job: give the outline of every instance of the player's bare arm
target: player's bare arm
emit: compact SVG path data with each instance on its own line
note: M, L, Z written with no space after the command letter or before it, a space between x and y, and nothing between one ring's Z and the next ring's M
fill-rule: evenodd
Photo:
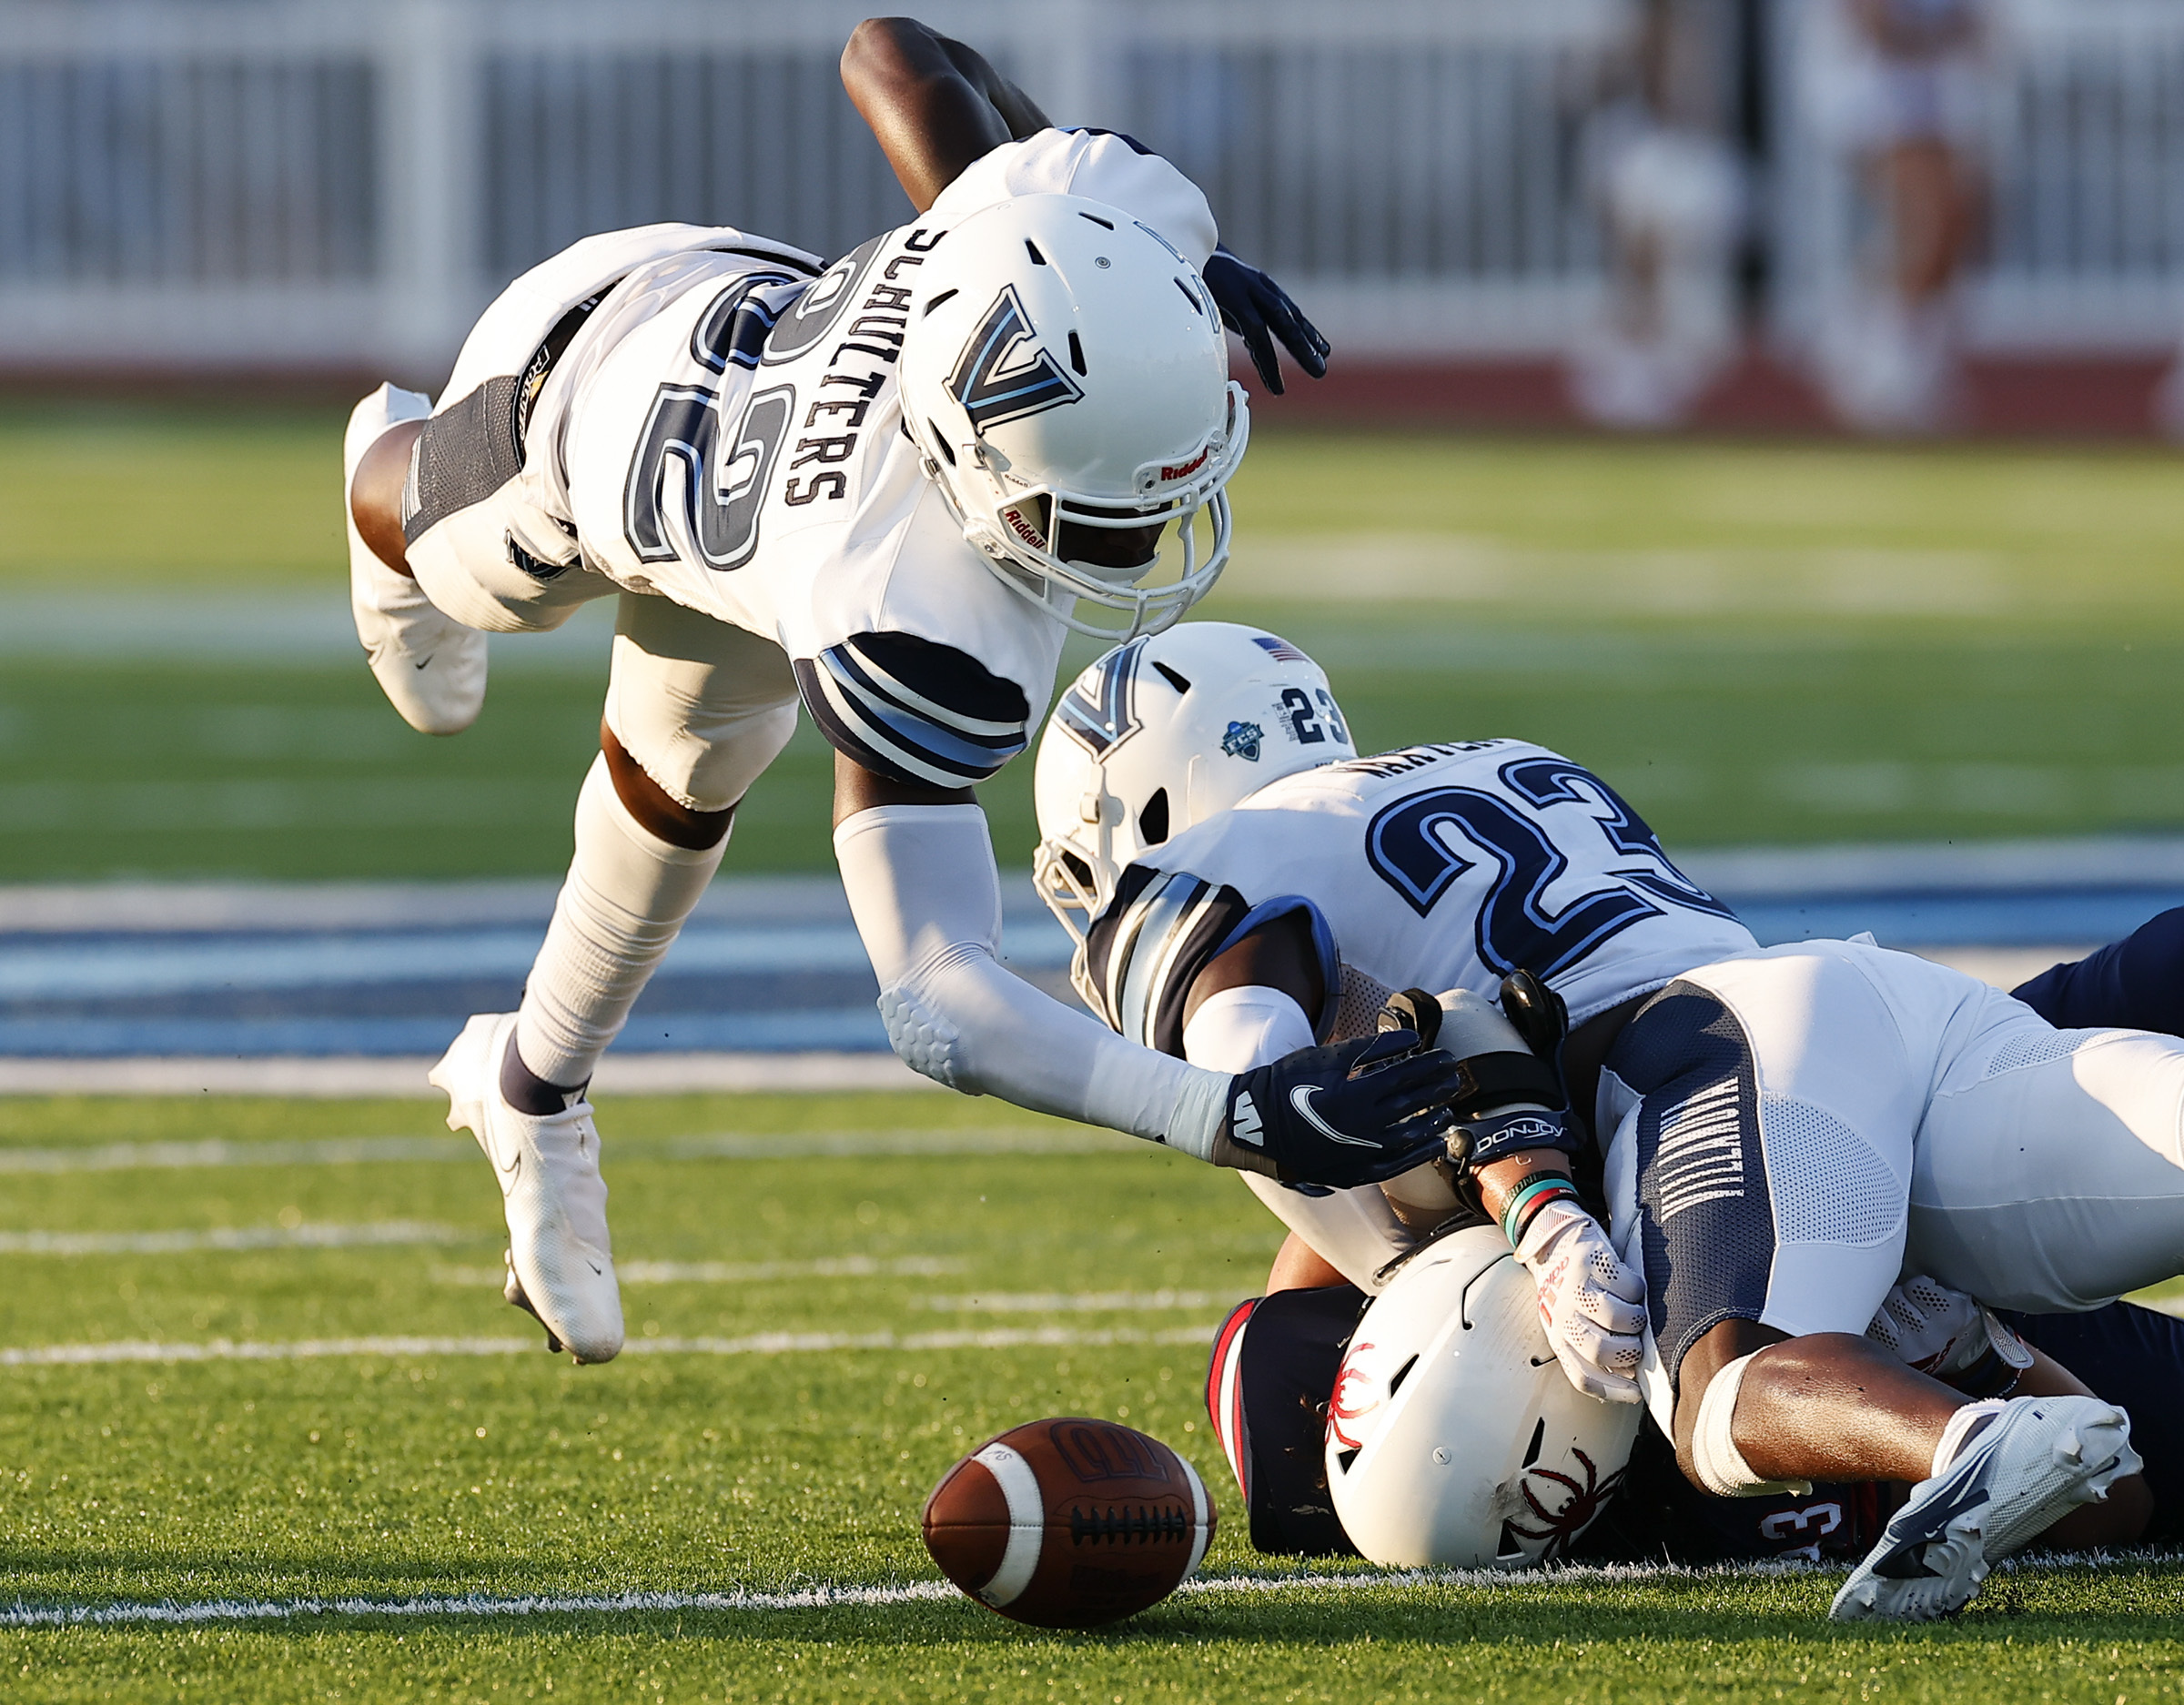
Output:
M852 34L840 62L844 89L873 132L915 209L923 214L966 167L997 146L1048 127L1050 122L1028 96L1003 76L976 50L910 17L882 17L866 19Z
M1033 101L973 49L910 17L869 18L853 33L840 67L845 89L872 129L911 202L922 213L966 167L997 146L1030 136L1051 123ZM1330 345L1274 279L1223 247L1218 247L1200 271L1228 328L1240 337L1262 383L1276 396L1286 389L1275 348L1279 344L1310 378L1323 378Z

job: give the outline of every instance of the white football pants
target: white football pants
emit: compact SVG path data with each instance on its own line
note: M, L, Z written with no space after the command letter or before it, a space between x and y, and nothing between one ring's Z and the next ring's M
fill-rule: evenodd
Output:
M1995 1306L2035 1311L2081 1311L2184 1270L2184 1041L2134 1031L2058 1031L2011 997L1915 956L1857 943L1818 942L1784 946L1683 974L1633 1020L1611 1053L1600 1095L1616 1243L1647 1272L1655 1407L1690 1344L1721 1318L1750 1318L1790 1333L1863 1332L1889 1286L1905 1272L1925 1273Z

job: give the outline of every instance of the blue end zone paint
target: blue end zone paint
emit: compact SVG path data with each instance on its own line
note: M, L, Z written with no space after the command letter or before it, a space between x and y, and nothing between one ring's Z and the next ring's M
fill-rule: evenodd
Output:
M1964 893L1862 894L1798 900L1732 901L1737 914L1764 945L1816 938L1842 938L1868 930L1885 945L2010 947L2064 943L2098 943L2123 936L2159 913L2184 903L2184 888L2064 893L2040 891Z
M36 890L0 894L0 1057L116 1058L145 1055L249 1057L436 1054L471 1012L512 1008L543 928L551 892L490 902L457 886L430 891L268 891L278 906L253 913L232 895L211 927L160 913L167 890L137 891L109 917L96 917L104 891L71 890L66 923ZM626 1054L885 1052L872 979L837 889L828 879L720 882L655 978L615 1048ZM2031 872L1942 873L1930 867L1938 849L1905 849L1900 887L1866 876L1831 891L1842 860L1829 853L1740 895L1733 883L1713 884L1764 943L1872 932L1885 945L2013 948L2112 940L2184 900L2184 854L2136 866L2152 880L2125 886L2119 857L2099 869L2072 869L2069 850L2025 847ZM1005 943L1010 964L1065 1000L1069 942L1018 885L1013 888ZM1900 850L1871 849L1858 857L1893 861Z

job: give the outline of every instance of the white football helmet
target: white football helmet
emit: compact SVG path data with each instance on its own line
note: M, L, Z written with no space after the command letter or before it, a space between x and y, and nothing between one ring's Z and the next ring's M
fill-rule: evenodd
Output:
M1077 631L1114 641L1161 630L1208 591L1228 560L1232 524L1224 489L1242 458L1249 430L1245 392L1228 378L1228 351L1215 303L1197 270L1156 233L1115 207L1081 197L1041 193L995 204L950 229L922 265L900 362L900 391L908 428L953 516L1005 582ZM1062 545L1095 533L1159 527L1176 522L1177 577L1149 585L1160 551L1122 568L1066 560L1056 550L1058 521L1071 528ZM1102 626L1077 611L1082 603L1127 617ZM1209 536L1201 552L1201 510Z
M1534 1286L1497 1226L1475 1226L1450 1234L1410 1258L1364 1313L1352 1337L1330 1404L1325 1447L1329 1487L1344 1529L1366 1559L1385 1565L1524 1568L1562 1558L1620 1485L1643 1412L1639 1406L1605 1403L1577 1391L1563 1374L1542 1330Z
M1271 633L1236 624L1199 620L1132 641L1095 661L1061 695L1042 735L1034 779L1041 842L1035 859L1035 882L1048 908L1077 943L1081 971L1086 929L1111 900L1123 866L1140 854L1292 772L1358 755L1324 671L1305 654Z

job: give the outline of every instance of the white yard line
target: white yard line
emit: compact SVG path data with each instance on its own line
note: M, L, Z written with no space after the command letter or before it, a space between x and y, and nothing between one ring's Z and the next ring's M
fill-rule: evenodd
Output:
M440 1225L409 1220L356 1225L324 1224L228 1228L106 1233L60 1232L39 1230L0 1232L0 1255L87 1256L390 1246L434 1245L479 1240L476 1234Z
M439 1099L441 1094L425 1082L434 1056L214 1055L0 1057L0 1095L190 1095L208 1094L314 1099ZM793 1053L722 1052L611 1054L602 1063L592 1087L599 1093L621 1095L717 1093L796 1093L915 1090L940 1092L944 1086L908 1069L891 1054L816 1050Z
M772 1159L1127 1152L1138 1140L1100 1131L1006 1126L980 1129L704 1135L666 1139L615 1139L610 1132L603 1155L610 1168L619 1160ZM299 1167L405 1162L477 1162L478 1147L469 1136L428 1135L239 1143L217 1139L184 1143L117 1144L79 1148L0 1148L0 1174L44 1174L257 1166Z
M911 1307L935 1312L1057 1313L1156 1312L1230 1306L1244 1295L1200 1291L1163 1289L1150 1292L1056 1293L985 1293L926 1296L911 1299Z
M795 1262L754 1263L633 1261L618 1264L617 1276L622 1284L741 1284L816 1277L933 1276L959 1272L968 1264L962 1258L908 1256L885 1261L854 1256ZM506 1280L503 1267L437 1266L430 1274L434 1284L500 1287Z
M191 1625L286 1620L332 1616L420 1619L515 1619L551 1615L622 1615L680 1611L777 1612L962 1600L965 1596L943 1581L919 1580L876 1586L822 1584L793 1590L640 1591L614 1594L460 1595L396 1598L349 1597L10 1606L0 1609L0 1629ZM1419 1589L1558 1589L1570 1585L1640 1583L1671 1579L1754 1578L1839 1572L1803 1562L1736 1566L1620 1565L1571 1566L1538 1572L1447 1569L1211 1576L1187 1581L1178 1591L1185 1595L1313 1593L1341 1594ZM2155 1551L2053 1555L2000 1563L1998 1572L2042 1573L2113 1563L2159 1564L2179 1561L2176 1552Z
M743 1337L638 1337L625 1345L624 1355L765 1356L848 1351L915 1351L1204 1344L1210 1340L1216 1327L1210 1324L1148 1332L1125 1328L1088 1331L1059 1327L912 1333L771 1332ZM352 1357L492 1356L538 1353L542 1341L539 1337L461 1337L374 1336L307 1340L263 1341L218 1339L200 1342L112 1341L0 1348L0 1367L150 1363L312 1360Z

